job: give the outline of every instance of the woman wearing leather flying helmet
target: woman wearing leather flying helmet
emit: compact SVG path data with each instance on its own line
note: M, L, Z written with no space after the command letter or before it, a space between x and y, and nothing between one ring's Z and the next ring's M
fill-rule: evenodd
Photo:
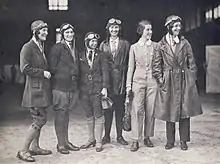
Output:
M22 148L17 154L18 158L27 162L35 162L33 155L48 155L52 153L51 151L40 148L39 144L39 140L42 127L46 124L47 120L47 107L51 105L51 101L50 80L51 75L48 69L47 61L46 57L44 53L44 42L46 41L48 33L48 27L47 23L46 23L41 20L35 20L31 25L31 30L33 35L31 40L22 47L20 54L20 69L22 73L26 76L26 82L22 102L22 106L28 108L30 112L33 122L30 127L26 138Z
M69 113L75 106L78 99L78 87L79 65L78 57L77 55L75 45L75 28L70 24L66 23L61 25L60 30L61 38L61 42L54 45L51 50L49 58L49 64L52 75L52 85L53 103L53 107L55 114L55 118L54 122L55 130L58 142L57 147L57 151L62 154L69 154L69 150L72 151L77 151L80 149L71 143L68 138L69 114Z
M159 44L154 55L152 67L152 73L156 80L159 86L158 95L156 100L155 115L156 118L166 121L166 125L167 143L164 149L171 149L174 147L175 139L175 122L179 122L179 126L180 142L181 150L188 150L187 142L190 141L190 117L195 116L202 114L201 106L198 95L196 84L195 82L196 78L196 70L197 70L193 53L191 46L187 39L181 35L182 25L182 19L178 16L172 15L166 18L165 25L167 29L167 33L166 34L159 43Z
M102 151L102 138L104 122L105 122L102 107L102 97L107 98L107 89L109 86L109 79L108 64L103 53L97 49L98 43L99 35L93 32L90 32L85 35L85 47L84 51L80 53L80 97L84 108L86 113L88 129L89 131L89 139L86 143L81 146L81 149L85 149L91 146L96 146L96 151L98 152Z
M124 113L125 88L127 70L128 60L130 45L128 41L123 39L121 31L122 31L122 23L119 19L111 18L108 22L106 26L106 40L103 41L100 45L100 50L105 52L105 55L107 59L109 64L110 83L109 96L110 98L113 102L113 106L109 109L104 111L105 119L105 134L102 140L103 144L110 143L110 135L114 110L115 112L116 124L117 138L117 142L123 145L128 145L128 142L123 138L122 133L122 129Z

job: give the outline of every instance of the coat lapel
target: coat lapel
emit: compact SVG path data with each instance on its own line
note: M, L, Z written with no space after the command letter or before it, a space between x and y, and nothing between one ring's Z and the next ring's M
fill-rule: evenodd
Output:
M75 49L73 50L70 49L68 45L67 45L65 41L61 41L62 44L64 44L64 46L68 51L70 55L73 60L73 62L76 62L76 53L72 51L75 51Z
M184 40L183 42L184 38L183 35L180 40L180 44L179 42L176 46L175 53L177 57L183 48L185 43Z
M40 50L40 49L36 43L32 40L31 39L31 43L33 47L37 52L37 54L42 60L45 64L47 67L47 60L45 56L45 54L43 54Z
M119 40L118 47L116 53L114 57L115 59L117 57L121 48L122 48L123 42L122 40Z
M163 52L173 58L174 56L174 54L171 48L166 41L165 37L164 36L162 40L162 44L161 48Z

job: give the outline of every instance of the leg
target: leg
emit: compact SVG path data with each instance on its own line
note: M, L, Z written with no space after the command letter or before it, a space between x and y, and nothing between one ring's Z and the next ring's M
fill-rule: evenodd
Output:
M114 97L113 101L115 104L114 103L115 114L116 124L117 138L117 142L123 145L128 145L128 142L124 140L123 136L122 135L122 131L124 112L124 103L125 95L118 95Z
M110 143L110 135L112 123L113 118L113 114L114 110L112 109L106 109L104 112L105 122L104 124L105 134L102 140L102 142L103 144Z
M69 142L68 138L68 134L69 120L69 111L68 110L65 112L64 123L63 127L64 131L64 138L65 148L69 150L76 151L80 150L78 149L80 148L74 145L70 142Z
M65 148L64 133L64 123L65 119L66 109L59 109L55 111L55 121L54 119L55 130L57 138L58 143L57 146L57 151L61 153L62 154L69 154L69 151Z
M97 142L96 143L96 151L98 152L102 151L102 137L104 124L105 120L104 121L104 116L100 116L102 117L96 118L95 123L95 137Z
M191 141L190 140L190 118L185 118L187 119L180 119L179 126L179 131L181 147L182 150L186 150L188 149L187 142Z
M175 123L173 122L168 122L167 120L166 125L166 129L167 139L167 143L165 147L165 149L172 149L174 147L175 137Z
M133 89L134 96L132 104L131 115L131 126L132 138L133 142L130 149L132 151L137 151L139 147L138 142L142 137L143 122L144 116L145 97L145 89L143 88L139 85L133 84Z
M87 123L89 134L89 140L79 148L84 149L91 147L89 146L93 146L94 147L96 143L94 132L95 128L95 120L94 116L90 117L87 117Z
M149 137L150 137L154 136L154 132L155 118L153 116L155 108L155 102L157 91L157 86L153 85L149 85L146 90L146 103L145 114L144 131L144 144L148 147L154 147L154 146Z

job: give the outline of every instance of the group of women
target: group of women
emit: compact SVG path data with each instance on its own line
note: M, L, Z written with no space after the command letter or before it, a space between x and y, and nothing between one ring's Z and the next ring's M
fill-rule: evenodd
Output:
M182 19L178 16L172 15L166 18L165 25L167 32L159 43L152 41L152 25L150 21L146 20L138 22L137 32L140 36L139 40L134 44L130 46L129 42L121 37L122 23L120 20L113 18L109 20L106 26L106 39L98 46L99 35L94 32L88 32L84 37L85 49L81 52L77 52L75 45L75 30L73 26L69 24L64 24L60 26L61 41L53 46L47 58L44 53L44 46L48 33L48 27L46 23L40 20L34 21L31 26L33 36L31 40L23 46L20 55L20 68L22 73L26 75L26 81L22 103L22 106L29 108L33 121L31 125L23 147L17 154L18 159L30 162L35 162L33 155L47 155L53 153L49 150L40 148L39 144L39 140L41 129L46 122L46 108L52 103L55 114L54 125L57 138L57 151L62 154L69 154L69 151L77 151L81 149L85 149L91 146L96 147L96 151L99 152L103 150L103 145L111 142L110 134L111 130L113 115L115 113L116 122L117 142L123 145L129 145L122 135L124 110L124 103L131 92L133 96L131 110L132 143L130 149L132 151L137 151L139 147L139 143L142 137L142 132L144 128L144 144L148 147L155 147L150 139L154 134L155 117L156 118L166 121L167 143L165 148L170 149L174 147L175 137L175 122L179 122L180 141L182 150L187 150L187 143L190 138L190 117L202 114L201 105L199 101L197 90L195 82L196 78L196 66L190 43L181 35ZM68 138L69 113L75 106L78 96L78 89L80 92L79 97L85 110L89 134L89 138L87 142L79 147L72 144ZM108 97L113 101L113 105L108 109L103 110L102 105L102 100ZM103 130L105 130L105 134L102 139Z

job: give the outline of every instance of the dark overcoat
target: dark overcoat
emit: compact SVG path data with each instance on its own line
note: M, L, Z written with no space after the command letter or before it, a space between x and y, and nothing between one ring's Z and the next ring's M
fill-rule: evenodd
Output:
M171 48L164 37L163 37L155 51L152 63L152 73L155 78L159 84L160 88L158 90L157 98L155 104L156 105L155 110L155 117L159 119L167 121L176 122L181 118L187 118L198 115L202 114L201 104L199 98L196 85L196 72L197 70L192 50L190 43L183 37L180 38L180 42L176 46L175 52L173 52Z
M88 61L86 57L86 51L80 52L79 57L80 65L80 81L79 79L80 90L82 94L100 94L102 88L109 88L109 77L108 64L105 57L101 51L97 50L96 49L94 56L93 64L91 68L90 67L88 63Z
M50 105L51 105L51 97L50 80L45 78L44 75L44 71L48 71L48 66L46 58L43 55L36 43L32 40L31 40L23 46L20 53L20 69L23 74L26 75L26 82L24 91L23 95L22 106L25 107L46 107Z
M126 77L128 66L128 61L130 46L129 42L125 40L121 39L119 39L119 42L117 51L114 57L113 56L111 52L110 45L109 41L106 40L101 43L100 46L100 50L104 52L107 58L108 64L109 62L110 81L110 94L116 95L125 94L126 86Z
M71 50L63 40L61 43L58 43L53 46L50 53L49 58L49 64L50 70L52 74L52 89L58 90L64 92L72 92L77 91L78 87L79 63L79 61L77 53L75 49Z

